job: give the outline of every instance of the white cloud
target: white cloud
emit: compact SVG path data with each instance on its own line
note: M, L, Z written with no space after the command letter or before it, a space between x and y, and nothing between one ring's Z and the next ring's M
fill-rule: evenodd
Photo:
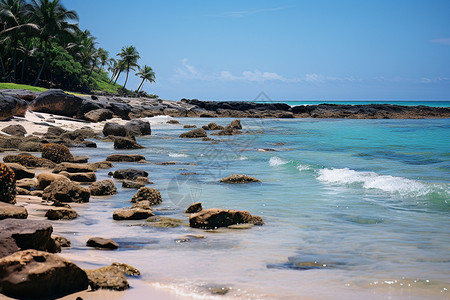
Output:
M436 83L444 81L450 81L450 78L444 77L434 77L432 78L422 78L421 82L424 83Z
M299 83L304 83L319 84L327 82L356 82L362 80L352 77L337 77L329 76L313 73L307 74L301 77L295 77L289 78L274 72L261 71L257 69L252 71L243 71L241 74L235 75L229 71L223 71L217 74L213 73L200 72L194 65L189 64L187 59L182 59L180 67L176 69L176 71L172 78L174 80L190 80L213 81L217 80L224 81L259 82L257 83L268 82Z
M439 38L437 39L433 39L429 41L432 43L436 43L446 45L450 45L450 38Z

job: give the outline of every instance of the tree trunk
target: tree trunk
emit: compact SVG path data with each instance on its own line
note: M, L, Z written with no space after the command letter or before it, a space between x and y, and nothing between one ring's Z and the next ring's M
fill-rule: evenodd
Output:
M127 73L125 82L123 88L125 91L125 87L127 83L129 72L129 70L127 70Z
M25 67L27 56L25 53L24 58L22 62L22 63L21 77L20 82L23 83L25 82L23 81L24 75Z
M2 73L4 77L6 77L6 73L3 61L3 59L0 55L0 62L2 70Z
M144 83L145 79L143 79L137 90L137 93L139 93L139 89L140 90Z
M35 81L33 85L34 86L36 86L40 78L43 71L44 67L46 63L47 57L47 43L45 40L44 45L44 60L40 69L37 76Z
M121 72L120 71L117 75L117 76L114 82L114 86L116 84L118 79L120 76Z

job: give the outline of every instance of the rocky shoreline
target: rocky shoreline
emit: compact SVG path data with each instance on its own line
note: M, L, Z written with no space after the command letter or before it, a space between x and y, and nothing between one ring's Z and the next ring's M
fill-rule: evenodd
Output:
M349 105L326 104L297 106L292 107L283 103L263 103L228 101L223 102L182 99L181 101L171 101L159 99L143 98L131 98L100 96L80 97L64 93L62 90L49 90L45 92L37 93L24 90L0 90L0 120L5 120L14 116L23 116L27 109L31 111L49 113L92 122L98 122L116 116L127 120L132 119L165 115L173 117L186 117L271 118L335 118L358 119L408 119L431 118L450 118L450 108L442 107L414 106L405 106L385 104Z

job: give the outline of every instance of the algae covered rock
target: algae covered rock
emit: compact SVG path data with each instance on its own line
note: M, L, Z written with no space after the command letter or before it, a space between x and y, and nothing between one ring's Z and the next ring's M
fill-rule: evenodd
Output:
M202 128L198 128L187 132L182 133L180 136L180 138L198 138L207 137L207 135L206 131Z
M89 282L89 286L90 286L92 290L105 289L109 289L119 291L125 290L129 288L129 284L127 280L124 272L119 268L115 266L111 266L107 267L103 267L98 269L90 270L85 270L88 277Z
M86 246L91 247L107 249L109 249L113 250L118 248L119 247L117 243L111 239L107 239L100 237L92 237L86 242Z
M172 228L181 226L185 224L182 220L168 217L156 216L152 216L147 219L143 225L146 226L156 227L163 228Z
M69 148L63 145L51 143L49 143L42 147L42 157L51 161L58 164L62 162L69 162L73 160L73 156L70 152Z
M22 154L14 155L6 155L2 160L6 163L17 163L28 168L54 168L56 164L50 160L44 158L40 158L26 153L20 153Z
M69 179L63 175L50 173L40 173L37 177L37 187L39 190L43 190L53 182L62 180L65 181L69 181Z
M24 137L27 132L25 128L22 125L18 124L16 125L10 125L2 129L1 131L13 136L19 136Z
M15 163L6 163L7 166L14 172L16 181L17 180L20 180L26 178L34 178L35 174L35 173L29 170L25 167L19 164Z
M226 227L237 224L248 223L256 225L263 225L264 223L261 217L257 216L253 216L247 211L229 210L213 208L211 209L205 209L197 213L190 216L189 221L190 227L197 228L209 229L213 229L221 227Z
M16 203L16 181L14 172L9 167L2 163L0 163L0 201L13 204Z
M49 209L45 215L49 220L70 220L74 219L78 217L78 215L75 210L69 208L61 207L57 207L55 208Z
M0 259L0 291L5 295L13 298L24 299L53 299L87 289L88 285L88 279L86 273L76 265L58 255L36 250L24 250Z
M162 198L160 193L157 189L146 187L141 187L137 192L132 198L131 202L137 202L147 200L150 202L150 205L157 205L162 203Z
M227 177L221 179L219 182L234 184L241 184L255 182L261 182L260 180L250 176L246 175L245 175L234 174Z
M106 161L119 162L133 162L144 161L146 160L144 156L143 155L135 154L110 154L106 159Z
M24 207L18 206L0 201L0 220L7 219L7 218L22 219L26 219L28 215L27 211Z
M93 196L101 196L117 194L117 189L114 184L115 183L111 180L103 180L91 184L89 187L90 194Z
M202 204L199 202L192 204L186 209L185 213L195 213L200 212L203 208L202 209Z
M116 179L126 179L135 180L139 177L147 177L149 173L144 170L138 169L129 168L127 169L121 169L117 170L113 173L113 177Z

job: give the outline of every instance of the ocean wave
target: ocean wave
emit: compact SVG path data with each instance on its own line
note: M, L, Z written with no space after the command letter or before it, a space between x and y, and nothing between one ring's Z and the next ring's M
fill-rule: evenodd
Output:
M318 174L317 179L322 182L328 183L347 184L347 185L354 184L361 184L364 189L376 189L391 193L398 193L402 195L419 196L423 196L441 189L441 192L443 187L431 185L418 181L410 179L388 175L381 175L374 172L364 172L352 170L348 168L338 169L332 168L330 169L327 168L318 170Z
M237 159L242 160L246 160L249 158L245 156L239 156L239 158Z
M278 157L274 156L275 157L271 157L269 161L269 165L273 167L278 166L284 165L290 162L288 161L286 161Z
M181 153L169 153L169 156L172 157L188 157L188 155Z

